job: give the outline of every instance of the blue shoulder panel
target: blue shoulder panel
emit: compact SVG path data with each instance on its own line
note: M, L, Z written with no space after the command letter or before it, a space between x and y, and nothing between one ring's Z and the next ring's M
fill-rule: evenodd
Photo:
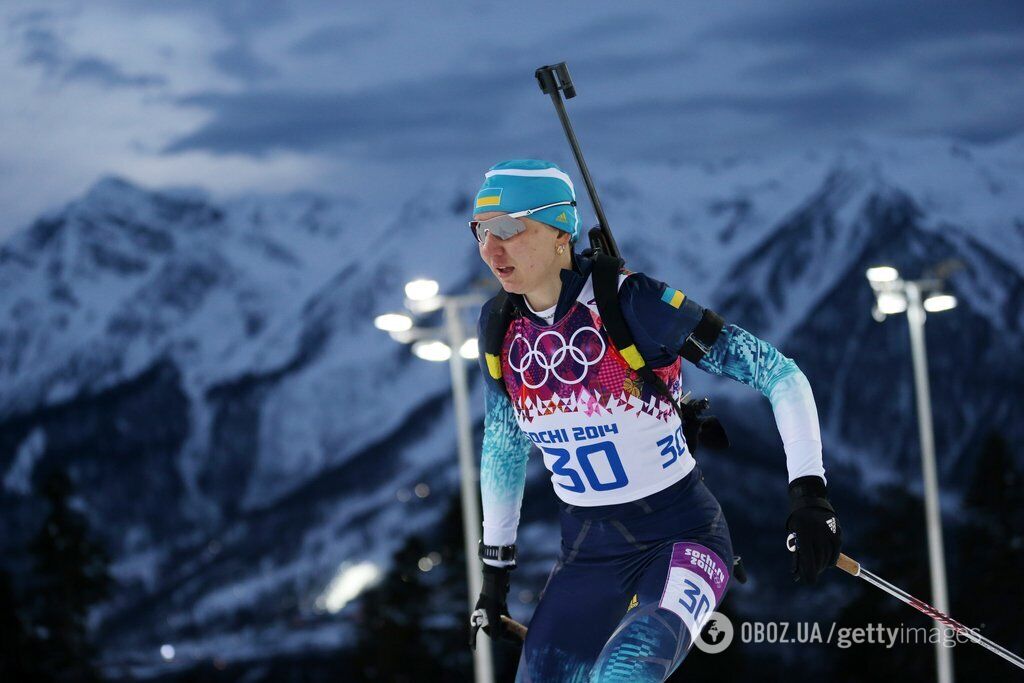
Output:
M629 275L620 288L620 299L623 315L640 353L652 367L662 367L674 362L685 339L696 326L703 314L704 309L677 290L640 272Z
M641 354L653 367L661 367L674 361L686 338L695 328L704 313L704 308L677 290L642 273L634 273L625 280L620 291L623 314ZM725 376L757 389L774 402L773 392L784 378L800 372L798 366L769 343L758 338L737 325L726 325L708 354L697 364L701 369L712 374Z

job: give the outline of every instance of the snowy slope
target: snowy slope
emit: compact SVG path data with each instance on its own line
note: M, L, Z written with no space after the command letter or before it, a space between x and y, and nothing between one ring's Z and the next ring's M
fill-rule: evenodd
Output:
M457 480L447 367L419 361L372 327L372 316L401 307L401 284L416 276L434 277L450 293L489 277L463 224L478 177L438 177L383 212L379 207L300 194L216 204L199 191L148 191L116 178L103 179L85 196L41 218L0 248L0 468L7 551L24 535L11 520L33 520L29 484L33 469L49 463L68 463L90 517L107 536L124 589L94 617L111 663L131 664L140 675L156 671L159 643L172 642L190 657L256 658L346 643L348 611L326 615L315 604L340 567L363 560L383 564L404 536L436 521ZM854 487L916 475L916 438L905 326L901 319L873 323L863 268L885 260L914 276L940 260L957 257L965 265L949 282L962 301L957 311L928 318L934 393L937 399L936 424L951 506L966 444L986 428L997 427L1024 443L1024 420L1006 396L1020 393L1024 260L1024 137L983 149L941 140L857 142L841 149L711 166L626 165L598 178L603 203L630 267L661 279L781 347L807 372L818 399L832 481ZM686 382L710 396L740 445L734 454L704 463L710 478L735 484L717 490L733 516L784 488L784 469L767 402L748 389L690 371ZM523 576L539 580L550 557L538 553L533 574L527 556ZM735 520L734 530L764 526L761 516ZM528 507L546 485L534 470ZM408 493L421 481L434 492L423 499ZM482 418L474 370L473 417ZM539 539L548 520L523 532Z

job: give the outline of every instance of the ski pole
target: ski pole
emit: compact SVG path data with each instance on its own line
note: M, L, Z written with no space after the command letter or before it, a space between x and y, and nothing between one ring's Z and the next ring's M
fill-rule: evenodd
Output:
M575 98L576 92L565 61L557 64L542 66L535 71L535 76L543 93L550 95L574 155L576 161L587 188L599 224L588 232L592 247L597 248L609 256L620 257L620 253L612 234L587 166L561 98L562 91L566 99Z
M501 615L501 622L510 633L521 641L525 641L528 629L526 626L518 622L506 615ZM487 627L489 623L485 609L479 608L472 613L470 620L470 625L472 629L476 629ZM470 641L471 647L475 648L476 632L474 630Z
M509 631L519 639L524 642L529 628L514 620L507 616L503 615L501 617L502 622Z
M960 633L973 642L996 654L1024 670L1024 659L957 621L940 611L887 582L863 567L855 560L841 553L835 566L852 576L860 578L877 587L918 610L931 618L952 628L956 633ZM526 626L504 615L501 619L508 629L517 637L524 641L528 630ZM787 548L792 552L796 551L795 534L791 533L787 539Z
M953 629L956 633L965 635L968 639L1005 659L1020 668L1024 669L1024 659L955 620L928 604L914 597L897 587L887 582L861 566L859 563L841 552L835 566L851 575L864 580L939 622ZM796 552L796 533L790 533L786 542L789 552Z

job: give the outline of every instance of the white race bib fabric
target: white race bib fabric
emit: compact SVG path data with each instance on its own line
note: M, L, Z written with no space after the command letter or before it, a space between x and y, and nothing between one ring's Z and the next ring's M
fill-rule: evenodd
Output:
M523 317L514 320L507 331L502 354L503 374L520 429L541 451L556 494L567 503L580 506L610 505L636 500L660 491L686 476L696 464L686 445L678 415L670 403L629 368L603 327L593 294L592 279L588 278L572 308L551 326L541 327ZM678 357L672 365L655 369L678 401L681 391L681 363ZM628 276L620 273L619 287Z

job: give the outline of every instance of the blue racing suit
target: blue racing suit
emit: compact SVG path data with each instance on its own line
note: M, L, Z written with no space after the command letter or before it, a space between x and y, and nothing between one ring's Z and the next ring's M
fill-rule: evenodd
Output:
M728 526L718 502L704 484L672 405L632 371L604 329L592 292L591 259L572 253L572 269L561 270L562 288L551 324L534 314L521 295L509 294L517 310L504 339L499 368L480 358L485 384L485 424L480 471L485 545L510 545L515 543L529 452L539 448L559 500L562 546L530 624L518 671L517 681L663 681L674 671L728 589L733 555ZM808 474L824 477L817 412L808 382L795 363L766 342L729 323L697 366L709 373L726 376L760 390L770 400L786 453L789 481ZM619 303L638 350L678 400L682 393L680 350L705 310L678 290L645 275L624 270L619 275ZM478 338L483 339L491 302L482 309Z

